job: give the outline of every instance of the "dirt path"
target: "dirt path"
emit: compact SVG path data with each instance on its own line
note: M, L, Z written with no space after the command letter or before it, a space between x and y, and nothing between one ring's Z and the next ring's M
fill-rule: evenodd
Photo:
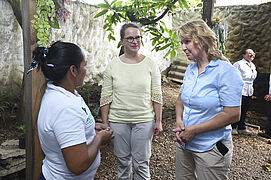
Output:
M170 83L163 86L163 97L164 101L163 118L163 125L164 131L162 135L153 139L152 150L152 154L150 164L151 176L153 180L171 180L175 179L175 149L174 134L171 132L175 125L175 118L174 105L179 91L180 85L172 83ZM235 145L231 169L229 176L230 179L235 180L249 180L255 179L264 180L271 179L271 172L269 172L262 167L265 165L271 165L268 161L271 161L271 144L267 144L268 140L257 136L258 131L250 128L253 132L252 136L233 136L234 147ZM102 157L101 164L97 172L95 180L112 180L116 179L117 171L116 169L117 165L116 158L113 152L113 145L111 144L102 147L101 152Z

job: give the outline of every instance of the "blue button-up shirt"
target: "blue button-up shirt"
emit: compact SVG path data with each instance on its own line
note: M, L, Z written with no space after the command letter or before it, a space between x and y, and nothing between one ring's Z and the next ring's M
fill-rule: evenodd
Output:
M218 114L223 111L223 106L230 107L241 106L242 89L243 83L240 74L231 64L225 61L219 60L212 60L206 67L204 71L198 75L198 66L197 62L189 65L186 71L183 83L180 90L182 94L181 98L184 106L183 117L183 121L185 126L190 126L202 123L211 119ZM194 151L199 152L203 152L212 149L217 142L231 139L231 126L229 125L223 128L198 134L189 142L185 144L184 148Z

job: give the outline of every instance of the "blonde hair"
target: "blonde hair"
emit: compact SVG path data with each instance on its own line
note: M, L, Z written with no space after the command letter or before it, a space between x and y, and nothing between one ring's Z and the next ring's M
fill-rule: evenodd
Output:
M203 48L206 52L208 56L208 60L210 61L215 59L219 59L230 62L229 61L222 53L219 49L218 42L216 35L203 20L196 20L196 21L192 21L188 22L180 27L179 30L178 34L184 38L191 38L193 42L197 45L200 45L200 40L203 44Z

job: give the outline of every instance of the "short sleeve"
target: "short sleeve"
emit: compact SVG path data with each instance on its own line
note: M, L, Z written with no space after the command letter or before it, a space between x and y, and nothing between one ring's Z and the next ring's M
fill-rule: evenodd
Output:
M237 69L233 68L235 67L230 66L229 68L225 68L225 70L224 72L220 74L218 82L218 88L220 100L222 106L226 106L230 107L239 106L241 105L242 91L243 86L243 82L241 78L240 74Z
M110 64L109 64L106 69L104 73L103 80L101 95L100 103L100 107L105 106L103 105L110 104L112 102L113 98L113 85L112 72Z
M76 107L67 106L62 108L56 118L56 120L53 125L54 132L57 140L61 149L68 147L86 142L85 131L84 120L85 116L79 111L77 107Z
M162 98L161 81L161 74L158 66L154 61L152 65L151 82L151 99L153 102L157 102L157 103L161 104L163 103Z
M235 68L239 70L240 65L239 64L238 62L235 62L233 65Z

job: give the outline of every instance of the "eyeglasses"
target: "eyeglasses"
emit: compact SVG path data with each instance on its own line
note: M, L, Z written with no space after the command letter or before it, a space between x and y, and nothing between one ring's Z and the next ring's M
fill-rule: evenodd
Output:
M134 41L135 38L136 41L140 41L142 38L142 36L138 36L134 37L130 36L126 38L122 38L125 39L129 42L130 42L130 43Z

